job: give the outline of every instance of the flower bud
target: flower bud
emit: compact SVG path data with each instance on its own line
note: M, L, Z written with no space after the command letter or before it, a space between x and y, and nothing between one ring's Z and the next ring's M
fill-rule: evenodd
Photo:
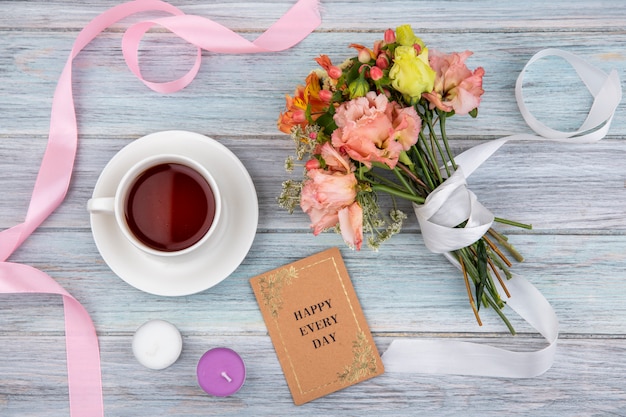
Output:
M406 151L402 151L399 155L398 161L408 166L413 166L414 164L408 155Z
M327 103L331 101L333 94L331 91L327 90L320 90L319 94L319 98L324 102Z
M413 44L418 43L419 38L416 37L410 25L405 24L397 27L396 29L397 35L397 41L399 45L406 46L412 46Z
M315 159L309 159L305 164L305 169L308 171L315 169L319 169L321 166L319 160Z
M293 122L297 124L302 123L306 121L305 111L301 109L297 109L299 110L294 111L292 116Z
M367 81L361 76L350 83L348 87L351 99L365 96L369 90L369 85Z
M373 52L372 50L371 52L371 56L373 57L377 57L380 53L384 45L384 41L380 40L378 40L374 42Z
M365 48L362 49L358 51L358 61L365 64L370 62L371 58L370 52Z
M332 66L328 68L327 72L330 78L335 79L335 80L340 78L342 74L342 70L338 67L336 66Z
M381 69L377 66L373 66L375 67L371 67L370 72L370 76L372 80L376 81L380 80L383 76L384 75L382 69Z
M386 44L390 44L395 42L396 41L396 37L395 33L393 29L387 29L384 33L384 41Z
M381 69L387 69L389 66L390 62L389 57L384 53L380 53L382 54L379 54L376 60L376 66L380 68Z

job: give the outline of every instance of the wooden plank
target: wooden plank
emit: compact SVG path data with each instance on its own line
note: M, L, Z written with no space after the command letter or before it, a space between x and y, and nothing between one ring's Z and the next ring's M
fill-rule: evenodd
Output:
M541 377L530 379L480 378L457 376L437 376L388 373L299 407L293 404L269 337L264 335L232 335L226 336L198 333L185 333L183 352L178 362L166 370L154 371L142 367L131 354L131 334L105 335L100 338L102 353L105 415L142 416L200 416L233 414L263 416L288 415L362 415L366 413L378 415L413 416L416 410L429 415L524 415L543 416L566 415L621 415L625 412L626 394L623 389L623 377L626 367L620 358L626 348L625 340L617 338L585 339L561 339L554 367ZM49 351L50 347L63 346L62 337L0 336L0 370L3 380L0 396L0 410L3 416L68 416L68 411L63 351ZM198 359L208 348L228 345L238 351L246 362L248 373L246 383L240 392L229 398L209 397L197 386L194 375ZM391 338L374 334L379 350L384 350ZM18 367L4 359L9 354L23 365ZM43 355L46 361L35 360Z
M505 146L470 178L470 186L484 204L500 216L534 224L534 231L504 228L527 261L514 269L534 283L552 304L559 318L561 334L554 367L541 377L521 380L471 377L388 374L300 407L294 407L248 281L249 277L335 245L340 246L380 352L395 338L413 337L479 341L517 350L539 349L545 342L509 312L520 335L511 337L492 311L482 311L484 327L477 327L469 307L461 277L441 256L429 253L422 244L416 221L410 216L405 229L377 252L348 250L334 232L312 237L305 214L287 215L275 202L284 178L283 161L291 149L290 139L276 131L275 122L284 99L314 66L313 57L326 52L337 62L353 53L347 46L351 41L369 45L388 27L410 22L432 49L475 51L469 65L485 67L485 94L478 119L453 119L449 125L455 153L500 136L529 131L518 112L513 93L516 76L529 58L541 48L558 47L578 54L605 71L616 68L621 76L626 70L624 22L626 5L623 1L533 0L520 4L495 0L414 2L403 0L371 3L353 0L323 1L323 24L299 46L283 53L237 56L205 54L199 76L188 88L176 94L160 95L147 90L126 68L120 50L121 32L139 17L116 24L79 55L73 69L80 138L76 167L66 201L10 259L43 269L81 301L94 319L101 346L106 416L179 415L416 415L626 415L625 363L626 238L624 216L626 180L626 107L621 103L606 140L592 145L556 145L545 143L518 143ZM93 244L85 205L102 168L117 151L141 135L165 129L186 129L213 136L237 154L251 173L259 194L260 222L253 247L241 266L225 281L201 294L174 298L151 296L129 286L112 273ZM46 141L53 90L78 30L117 0L79 2L0 0L0 214L0 230L22 221ZM57 295L0 296L0 416L69 416L65 363L62 301ZM551 58L531 67L526 77L526 102L541 119L558 129L575 129L583 120L592 100L563 61ZM254 39L295 2L291 0L260 2L229 0L217 2L191 0L175 4L186 12L210 17ZM248 382L237 396L221 399L208 397L195 385L194 366L205 349L227 345L241 352L249 367ZM133 332L141 323L156 318L170 320L182 330L185 346L181 360L165 371L144 370L133 358L130 347ZM159 28L142 42L142 64L147 78L164 81L188 70L194 49Z
M600 143L584 145L537 143L509 143L482 166L469 180L470 187L477 195L482 203L498 216L532 224L535 232L544 233L551 230L593 233L624 233L624 221L626 165L622 163L626 154L626 141L606 139ZM260 207L259 229L264 231L285 230L308 230L309 218L299 211L291 215L277 205L276 199L280 193L281 183L288 178L301 179L298 169L291 175L283 170L284 159L294 151L291 140L285 135L265 139L216 137L240 158L250 173L256 186ZM87 138L81 138L73 181L68 195L62 206L46 221L45 227L89 227L89 217L86 211L86 203L92 193L100 172L117 151L134 139L130 137L112 138ZM3 215L0 219L0 226L7 227L23 220L43 149L44 143L34 144L32 138L23 136L17 140L8 138L0 141L0 152L3 156L0 172L5 187L14 191L6 195L0 203ZM417 231L417 225L409 205L402 203L402 207L410 216L406 223L408 230ZM476 141L454 141L455 153L465 149ZM499 227L515 234L526 233L516 228Z
M495 0L481 0L468 2L435 0L415 2L408 0L394 0L377 3L371 11L358 0L321 1L323 13L323 23L319 31L363 31L380 30L406 23L410 23L430 31L452 32L489 32L564 31L575 29L590 31L622 31L626 9L622 1L616 0L598 2L557 0L549 2L534 0L525 2L522 8ZM8 12L0 16L0 30L5 28L37 31L43 27L59 30L78 30L98 13L119 4L116 0L100 0L92 4L42 0L17 2L10 0L0 1L0 8ZM232 0L215 2L188 0L183 2L170 2L187 13L207 17L236 30L263 30L268 27L294 4L296 0L278 0L261 2ZM160 16L164 15L152 13L147 16Z
M247 280L253 276L335 245L341 245L340 237L332 233L315 236L301 233L261 233L257 235L251 251L240 267L222 283L197 295L170 298L148 295L133 288L115 276L101 258L88 231L72 229L51 230L37 233L12 257L13 261L32 265L47 272L80 301L91 314L99 332L133 331L146 320L158 318L174 320L183 330L225 334L241 332L264 333L266 329ZM380 332L455 333L474 332L507 334L506 328L491 310L482 312L484 326L477 326L468 303L462 276L442 256L429 253L416 235L405 233L395 237L377 252L355 252L340 246L355 287L373 331ZM527 258L524 263L515 265L514 270L534 283L553 305L558 315L563 333L603 334L623 334L626 330L626 307L622 301L626 288L623 275L626 265L626 238L622 235L519 235L510 239ZM58 296L31 300L23 296L16 298L4 296L1 313L8 328L23 331L46 328L59 332L59 316L49 310L60 303ZM508 314L519 332L533 332L510 310ZM32 315L32 319L23 319L24 314Z
M76 58L74 66L75 94L80 134L94 136L141 136L149 125L151 131L180 128L206 133L212 136L229 135L258 137L278 134L275 127L277 116L284 106L284 95L293 93L295 88L316 65L312 58L326 52L338 63L354 53L346 47L353 42L368 44L381 37L381 33L316 33L290 51L277 54L243 55L214 55L205 53L204 62L197 79L182 91L169 95L156 94L143 85L127 70L119 48L121 35L108 33L101 36ZM478 119L453 118L449 127L451 135L476 138L530 132L519 113L513 94L515 80L525 64L535 52L548 47L561 48L580 55L607 72L613 68L623 71L626 67L626 59L614 45L626 43L626 34L611 34L612 43L607 44L605 33L554 33L547 37L542 32L500 34L478 33L469 38L466 33L424 34L423 38L432 48L447 51L473 50L475 54L468 65L486 67L484 86L486 90ZM0 46L0 66L7 69L0 77L6 92L0 99L0 139L19 133L37 137L47 135L51 102L55 86L75 37L75 33L37 32L24 37L21 32L3 33L4 46ZM548 111L550 124L555 128L572 129L581 124L590 105L589 95L564 61L555 59L536 64L539 68L528 74L527 101L536 114ZM142 58L145 78L156 81L167 81L183 75L192 64L195 49L169 34L153 34L148 37L146 56ZM623 137L626 130L626 118L623 103L612 125L611 135ZM572 39L584 36L585 42L572 45ZM294 68L287 72L283 68Z

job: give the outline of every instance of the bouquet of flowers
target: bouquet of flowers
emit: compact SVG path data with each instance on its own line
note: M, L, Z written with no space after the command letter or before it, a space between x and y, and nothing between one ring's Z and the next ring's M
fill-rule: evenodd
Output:
M482 94L483 68L468 69L465 62L472 52L446 54L429 50L408 24L385 31L383 39L375 42L372 49L358 44L349 45L357 51L357 55L336 66L326 54L314 59L322 67L309 73L304 86L298 86L293 96L286 95L286 110L279 115L278 126L282 132L290 134L295 143L295 156L287 157L286 168L292 172L297 160L304 161L304 178L298 181L286 180L278 204L292 212L298 204L310 217L314 234L333 228L340 232L347 245L360 250L365 235L368 246L374 249L401 230L406 214L395 208L384 214L379 204L380 194L411 201L416 209L426 202L430 194L459 170L446 136L446 120L456 114L476 117ZM479 309L483 306L493 307L513 334L513 328L502 311L504 304L495 284L496 279L508 295L504 281L511 278L509 270L511 263L500 248L506 248L517 260L521 258L504 236L491 229L472 244L449 253L460 265L474 314L480 325ZM528 226L495 217L496 221L523 227ZM466 220L452 227L465 227Z

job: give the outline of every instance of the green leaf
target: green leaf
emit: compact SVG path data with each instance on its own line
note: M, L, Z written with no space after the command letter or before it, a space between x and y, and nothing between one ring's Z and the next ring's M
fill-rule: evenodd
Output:
M342 77L346 77L344 79L346 85L350 85L349 84L360 76L359 69L361 64L360 63L357 58L353 58L352 61L352 66L347 70L349 71L345 71ZM340 78L339 82L340 84L342 80Z
M342 102L343 100L343 95L342 91L338 90L333 93L331 100L333 103L336 102ZM334 108L332 105L329 110L333 110L334 113Z
M337 129L337 126L333 118L332 114L329 113L331 112L327 112L322 115L317 119L315 123L324 129L325 133L329 135L336 129Z
M384 75L381 79L377 81L377 85L382 86L380 87L388 86L390 85L392 81L389 77L388 75Z

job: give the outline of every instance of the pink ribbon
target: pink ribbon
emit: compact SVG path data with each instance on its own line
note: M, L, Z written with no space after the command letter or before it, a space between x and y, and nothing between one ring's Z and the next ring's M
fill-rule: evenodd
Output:
M225 27L206 18L185 14L176 7L158 0L136 0L113 7L93 19L77 36L54 93L48 142L24 222L0 232L0 293L45 293L62 295L64 305L70 413L73 417L94 417L104 415L99 350L97 337L92 320L83 306L48 275L32 267L5 261L44 220L49 216L64 199L68 189L76 153L78 136L72 89L72 62L82 49L104 30L124 18L140 12L161 11L173 16L140 22L130 27L123 36L122 51L130 70L152 90L163 93L175 92L187 86L195 77L200 67L202 50L220 53L262 53L283 51L299 43L321 23L317 0L300 0L284 15L252 43ZM177 80L161 83L147 81L142 77L138 61L138 48L144 34L155 25L161 25L198 48L196 59L189 72Z

